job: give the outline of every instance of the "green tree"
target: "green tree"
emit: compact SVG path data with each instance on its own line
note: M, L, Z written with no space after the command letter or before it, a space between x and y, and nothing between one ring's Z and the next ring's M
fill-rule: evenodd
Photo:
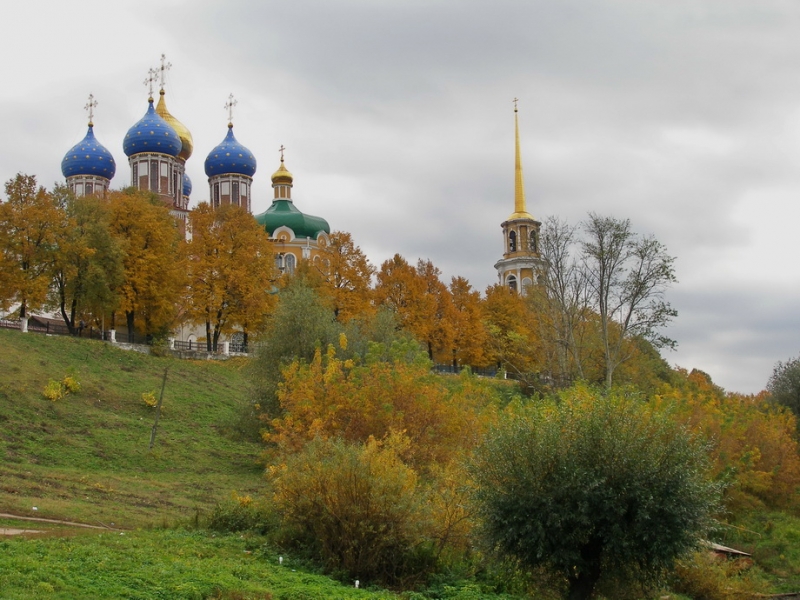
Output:
M300 279L294 278L280 293L275 311L269 316L264 336L261 337L259 348L251 365L251 380L253 384L254 400L266 415L274 417L280 412L276 394L281 377L281 369L294 360L309 362L314 358L315 349L337 343L341 327L336 323L333 311L322 301L315 291Z
M30 311L44 306L47 300L52 276L52 268L56 253L55 240L56 227L62 219L62 213L52 194L37 184L35 176L20 174L5 183L6 201L0 204L0 304L6 311L12 303L20 303L20 319L28 318Z
M558 402L537 404L517 411L489 435L478 451L472 470L477 484L475 498L489 543L527 567L546 566L567 579L569 599L588 599L602 576L624 579L629 576L643 582L670 567L675 558L695 546L718 502L719 489L708 478L709 462L703 445L671 420L637 399L616 394L602 395L582 386L565 392Z
M783 362L779 361L773 368L773 372L767 383L766 389L773 401L790 409L796 416L800 416L800 357L795 357Z

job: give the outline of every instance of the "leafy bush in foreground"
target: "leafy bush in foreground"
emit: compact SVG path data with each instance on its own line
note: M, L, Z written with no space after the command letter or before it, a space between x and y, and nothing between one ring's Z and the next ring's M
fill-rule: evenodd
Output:
M501 551L530 567L545 565L569 581L569 598L589 598L599 580L605 576L646 580L669 568L676 557L695 546L716 505L718 488L707 479L708 462L703 445L665 416L652 410L640 400L619 395L603 395L579 386L563 394L560 401L531 406L511 415L479 448L473 471L477 482L476 500L489 542Z

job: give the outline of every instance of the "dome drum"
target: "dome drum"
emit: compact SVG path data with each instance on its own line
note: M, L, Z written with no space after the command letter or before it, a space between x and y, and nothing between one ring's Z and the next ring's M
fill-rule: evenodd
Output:
M76 175L67 178L67 185L76 197L92 195L96 195L103 196L109 187L109 180L103 177L88 175Z
M137 189L150 191L157 194L171 198L177 206L182 205L183 187L183 170L180 163L170 156L158 153L147 152L135 154L129 158L131 170L131 184Z
M209 178L211 203L214 208L218 208L221 206L231 204L239 206L249 212L251 211L251 200L252 178L243 175L235 174L225 174Z

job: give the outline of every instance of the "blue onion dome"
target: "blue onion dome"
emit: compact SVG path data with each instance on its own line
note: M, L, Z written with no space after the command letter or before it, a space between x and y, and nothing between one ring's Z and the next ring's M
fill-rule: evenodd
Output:
M183 176L182 189L182 196L190 196L192 189L192 184L191 180L185 172Z
M132 156L140 153L149 152L159 153L177 157L182 149L182 143L176 131L160 116L156 113L151 97L146 115L128 131L123 142L123 150L127 156Z
M224 174L238 174L252 177L256 170L256 161L251 152L237 141L233 133L233 126L229 123L227 135L224 140L210 152L205 162L205 172L208 177Z
M106 148L96 140L93 131L93 126L90 122L86 136L65 155L61 164L62 172L65 178L78 175L87 175L103 177L109 180L114 177L116 169L114 158Z

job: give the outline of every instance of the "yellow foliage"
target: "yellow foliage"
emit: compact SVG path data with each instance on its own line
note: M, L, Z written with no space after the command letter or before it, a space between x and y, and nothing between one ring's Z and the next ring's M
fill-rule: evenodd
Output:
M80 391L81 385L75 377L69 375L64 377L62 384L67 393L76 393Z
M492 412L486 389L466 377L455 392L449 391L441 378L431 374L427 365L402 362L376 362L360 365L337 358L335 347L330 345L324 355L318 348L312 361L308 365L295 361L287 366L277 395L284 413L271 422L271 431L263 437L267 441L276 444L282 453L297 452L315 438L327 439L339 437L352 442L365 442L371 438L383 441L394 432L404 432L410 441L409 447L402 452L403 459L418 467L438 463L445 464L473 445L490 419L486 416Z
M54 380L50 380L43 390L44 397L54 402L61 399L64 394L64 389L61 383Z
M70 393L77 393L82 387L75 377L68 375L63 378L61 382L54 380L49 380L43 391L44 397L54 402L58 401Z
M701 433L709 439L716 477L729 483L726 498L729 508L763 504L779 507L795 506L797 502L796 492L800 483L800 459L796 437L796 419L791 412L770 402L762 394L757 396L728 393L713 384L707 374L697 371L687 374L685 370L678 370L681 379L675 387L665 386L661 394L655 397L654 403L673 413L675 418L695 432Z
M157 401L154 390L147 392L142 392L141 397L142 401L149 407L153 408L157 406Z

